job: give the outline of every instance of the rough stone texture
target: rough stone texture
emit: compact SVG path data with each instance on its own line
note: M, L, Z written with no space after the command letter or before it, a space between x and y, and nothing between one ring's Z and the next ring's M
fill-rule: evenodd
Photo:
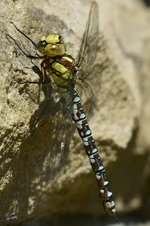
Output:
M18 38L14 28L10 22L14 23L35 41L42 35L48 32L61 33L64 37L68 52L75 57L77 55L87 19L91 1L78 0L73 2L69 0L62 1L54 0L40 1L36 0L16 1L0 0L1 29L0 96L0 176L0 220L15 213L18 218L17 222L22 222L32 218L38 219L44 216L51 218L55 216L89 215L95 216L104 214L98 199L98 191L92 171L77 132L73 129L73 135L69 150L60 150L57 145L60 136L64 137L66 130L60 132L57 137L53 137L53 132L57 124L53 117L55 106L50 106L52 113L38 127L32 137L32 120L42 106L43 94L40 105L36 103L38 92L38 86L29 84L18 84L17 80L37 80L38 76L32 69L32 63L24 56L7 40L5 34L9 32L13 37ZM149 134L149 115L150 109L149 94L150 84L149 79L150 63L150 34L149 23L150 19L149 10L145 8L141 1L125 0L99 1L100 21L100 31L101 29L99 60L100 65L99 74L101 75L92 86L96 96L97 107L91 112L87 106L87 112L92 131L107 170L116 201L118 213L127 213L141 208L141 212L148 214L149 208L149 181L150 176L149 167L149 149L150 145ZM60 114L55 112L55 119ZM56 146L54 150L51 149Z

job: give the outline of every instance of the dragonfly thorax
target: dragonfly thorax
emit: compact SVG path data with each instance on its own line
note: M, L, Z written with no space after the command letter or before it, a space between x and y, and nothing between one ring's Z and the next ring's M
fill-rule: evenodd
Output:
M49 61L51 66L50 67L50 74L53 80L56 84L57 86L62 87L68 87L70 81L74 81L75 83L75 75L76 71L75 62L73 58L69 55L65 54L61 57L55 58L50 58Z
M68 89L69 84L70 86L70 81L75 81L75 73L76 71L75 62L74 60L70 55L66 54L66 51L65 46L60 35L56 34L50 34L48 35L42 36L37 46L40 52L43 53L45 58L43 62L45 63L47 69L48 67L49 69L49 74L51 77L53 81L59 88L63 88Z
M62 56L64 55L66 51L64 43L63 44L62 39L60 35L56 34L48 34L50 35L46 35L42 36L38 44L37 45L38 50L45 55L49 57L53 57Z

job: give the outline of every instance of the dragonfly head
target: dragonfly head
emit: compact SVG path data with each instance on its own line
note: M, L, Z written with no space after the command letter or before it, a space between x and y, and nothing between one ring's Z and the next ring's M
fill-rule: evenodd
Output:
M61 36L57 34L50 34L48 35L42 36L38 44L37 45L38 48L40 52L50 57L63 56L66 51L64 44L63 44Z

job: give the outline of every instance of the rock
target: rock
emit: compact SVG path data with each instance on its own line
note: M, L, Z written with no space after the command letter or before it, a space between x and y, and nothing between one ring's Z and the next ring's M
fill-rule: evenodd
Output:
M50 0L44 1L2 1L0 10L2 18L1 27L1 62L0 67L1 71L0 82L0 123L1 127L0 146L1 165L0 170L1 174L0 185L0 202L1 206L0 215L0 221L6 221L15 218L15 222L22 222L32 218L38 219L44 217L50 218L75 215L103 215L104 211L99 203L97 186L95 182L95 176L92 171L81 141L74 127L66 127L59 103L50 102L47 108L48 112L43 110L45 106L44 96L45 86L40 94L40 103L38 103L39 84L18 84L23 81L38 81L39 78L31 61L18 49L14 43L6 34L16 38L25 51L35 54L35 50L24 37L19 34L11 23L11 21L33 40L37 42L42 35L52 32L62 34L68 53L76 58L79 51L81 41L85 28L91 1L75 1L73 5L69 0L59 2ZM149 70L150 50L149 12L140 1L120 1L114 0L110 2L98 1L100 18L100 48L97 61L100 65L96 68L100 74L93 79L93 94L88 88L87 95L83 95L83 103L88 115L88 120L105 166L115 199L118 213L126 213L142 208L145 214L149 204L148 198L149 174L147 155L149 150L149 91ZM34 119L42 113L42 120L34 127ZM96 101L96 109L91 104L91 94Z

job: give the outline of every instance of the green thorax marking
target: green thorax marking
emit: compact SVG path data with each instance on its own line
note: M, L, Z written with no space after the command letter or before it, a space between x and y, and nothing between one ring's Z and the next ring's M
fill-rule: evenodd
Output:
M74 59L70 56L66 54L64 54L64 56L52 60L52 57L50 60L51 65L50 68L50 75L55 83L58 87L68 87L70 81L75 79L75 64Z

